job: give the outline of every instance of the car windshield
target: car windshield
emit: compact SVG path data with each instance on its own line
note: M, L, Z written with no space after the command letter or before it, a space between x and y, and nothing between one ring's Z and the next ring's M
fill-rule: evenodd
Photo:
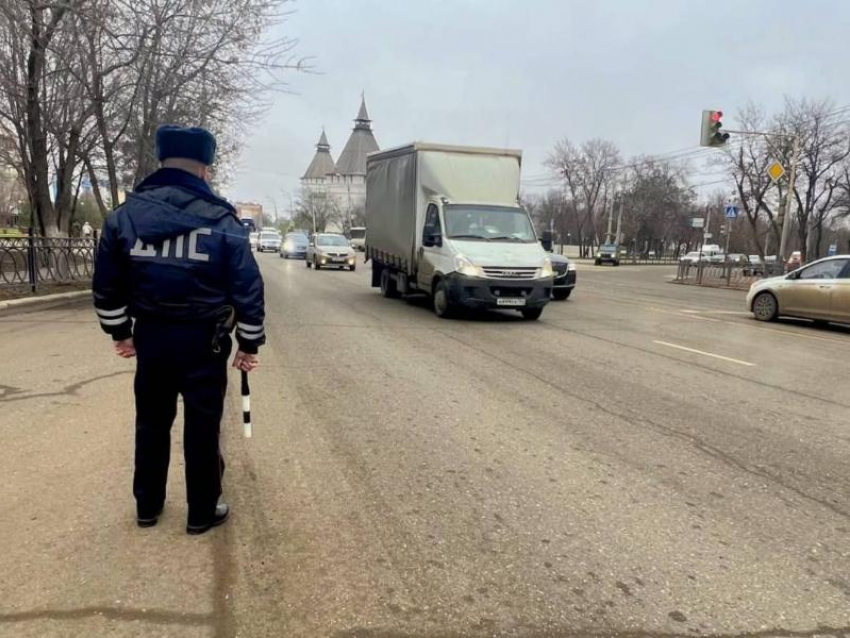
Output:
M350 231L350 239L360 239L365 238L366 230L365 228L352 228Z
M601 247L601 251L606 252L616 252L618 246L614 245L604 245Z
M320 235L317 239L317 246L333 246L335 247L348 246L349 244L348 240L343 236L339 235Z
M307 243L307 237L303 235L299 234L288 234L286 237L286 241L297 243Z
M444 211L448 238L493 241L514 241L528 243L536 241L534 230L527 214L522 208L516 207L482 206L474 205L446 205Z
M279 239L279 235L275 233L269 232L264 232L259 236L263 240L275 240Z

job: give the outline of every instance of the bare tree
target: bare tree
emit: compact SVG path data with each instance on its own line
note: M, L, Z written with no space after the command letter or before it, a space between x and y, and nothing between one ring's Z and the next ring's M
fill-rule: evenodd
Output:
M688 186L682 168L669 162L657 161L647 158L638 158L635 162L621 199L623 210L623 226L624 236L632 239L635 249L641 252L653 250L658 254L667 253L674 245L676 250L688 246L693 233L688 221L694 213L694 193Z
M283 36L266 42L262 33L285 17L282 8L288 0L66 0L52 4L34 0L0 0L0 135L15 140L14 154L2 148L3 159L13 161L23 180L40 232L47 235L66 235L84 175L91 182L93 196L102 213L119 201L121 191L132 186L156 167L154 132L161 123L192 124L208 127L219 136L221 163L216 175L219 181L225 180L246 128L263 109L266 92L283 88L283 71L304 68L304 61L291 57L295 42Z
M330 225L341 225L343 221L341 211L335 198L325 191L306 188L301 193L295 205L295 215L294 220L299 227L311 228L315 232L325 232Z
M733 178L743 211L753 231L758 252L764 255L768 241L778 250L782 228L780 214L782 202L787 195L787 182L785 177L775 185L767 174L767 166L778 160L787 168L791 163L793 136L798 136L801 150L796 183L792 199L790 223L796 228L797 246L805 258L811 259L821 255L824 229L833 215L839 214L843 206L841 197L848 179L847 165L850 160L850 133L847 125L829 101L812 102L805 99L795 100L788 99L783 112L769 120L758 106L750 104L739 113L739 121L745 130L768 132L769 136L745 135L727 150L724 160ZM760 233L763 229L769 230L763 243Z
M577 147L566 138L556 144L546 162L547 167L563 179L570 203L574 208L576 216L580 220L577 228L581 250L585 253L584 237L590 238L590 249L600 243L599 221L608 199L613 193L618 166L621 162L619 151L613 143L605 140L597 139L590 140Z

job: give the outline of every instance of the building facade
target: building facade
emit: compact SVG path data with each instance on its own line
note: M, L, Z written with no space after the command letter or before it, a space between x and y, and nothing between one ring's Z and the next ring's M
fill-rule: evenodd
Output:
M332 198L339 211L340 218L337 230L350 227L357 218L362 217L362 211L365 207L366 185L366 158L368 154L379 150L372 129L364 98L354 121L355 125L337 161L334 161L326 134L323 130L316 146L316 152L311 162L301 179L302 190L326 193Z

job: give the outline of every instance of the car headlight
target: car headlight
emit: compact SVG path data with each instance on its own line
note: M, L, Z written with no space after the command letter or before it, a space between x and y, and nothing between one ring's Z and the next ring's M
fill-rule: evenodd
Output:
M469 259L462 255L459 254L454 257L455 270L460 274L472 277L485 277L483 269L473 264Z
M578 270L577 269L576 264L572 262L569 262L567 267L567 271L569 272Z
M551 260L549 257L545 257L542 266L538 268L536 274L536 278L546 278L553 277L555 273L553 269Z

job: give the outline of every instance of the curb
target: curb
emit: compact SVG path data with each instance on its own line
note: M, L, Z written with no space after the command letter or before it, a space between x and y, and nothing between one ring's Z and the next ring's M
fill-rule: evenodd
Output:
M77 291L2 301L0 301L0 316L12 314L25 313L33 312L53 308L59 306L68 305L85 298L91 299L92 290L83 290Z

